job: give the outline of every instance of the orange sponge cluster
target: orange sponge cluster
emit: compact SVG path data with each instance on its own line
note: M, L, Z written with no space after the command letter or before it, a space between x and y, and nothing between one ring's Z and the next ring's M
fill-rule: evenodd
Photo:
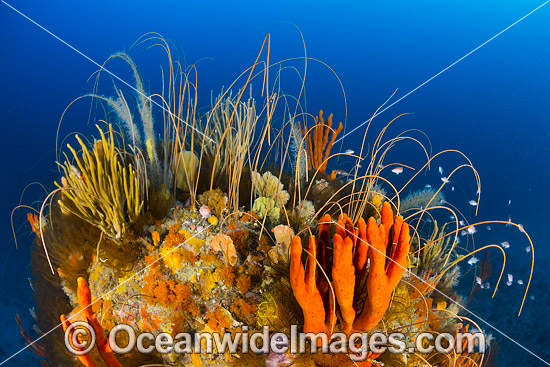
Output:
M311 134L308 134L307 126L304 126L303 134L308 137L307 140L307 144L310 158L308 165L310 169L318 170L325 174L328 157L329 158L331 149L338 134L342 131L343 127L342 123L334 130L332 127L332 114L330 114L326 122L323 117L323 111L320 109L319 116L315 118L316 124ZM331 131L332 133L329 142L329 135Z
M319 222L319 230L318 239L310 235L307 248L308 260L305 269L301 259L303 250L300 238L295 236L291 245L291 267L290 279L293 293L301 307L304 315L304 332L334 332L336 324L336 314L337 308L329 291L332 286L343 323L340 329L347 334L356 331L367 331L377 326L389 306L391 295L401 279L407 267L407 257L410 247L409 228L400 215L393 219L393 212L389 203L384 202L381 214L381 224L377 224L376 219L372 217L366 222L361 218L355 227L349 218L344 214L340 216L336 226L336 232L332 238L332 257L329 252L331 219L329 215L323 216ZM325 274L320 273L321 268ZM360 304L361 299L366 300Z

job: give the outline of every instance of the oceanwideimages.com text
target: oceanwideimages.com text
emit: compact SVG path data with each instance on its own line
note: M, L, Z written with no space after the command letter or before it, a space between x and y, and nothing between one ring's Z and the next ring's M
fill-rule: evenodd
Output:
M483 333L441 333L437 334L427 333L420 333L411 338L409 334L397 333L386 334L379 332L371 333L353 333L349 335L337 332L331 334L323 333L306 333L298 332L298 325L292 325L290 335L278 332L271 333L268 326L264 326L261 332L249 332L247 327L243 326L240 332L228 333L161 333L155 334L148 332L137 333L130 325L120 324L111 329L106 340L114 353L127 354L136 349L141 353L148 354L155 352L162 354L175 353L179 354L202 353L247 353L266 354L270 353L283 354L288 353L292 354L315 353L349 354L352 360L359 361L366 359L369 351L376 354L381 354L387 351L397 354L406 352L428 354L436 351L443 354L456 353L485 353L485 338ZM65 331L65 343L69 351L76 355L84 355L90 352L96 344L96 336L92 327L84 322L75 322ZM126 343L122 346L117 340L118 334L125 334Z

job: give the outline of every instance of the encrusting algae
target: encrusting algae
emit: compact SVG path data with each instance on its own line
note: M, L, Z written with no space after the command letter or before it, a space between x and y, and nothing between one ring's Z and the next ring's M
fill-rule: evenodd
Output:
M33 349L40 353L44 365L83 366L337 366L489 366L495 363L494 355L476 352L449 355L433 352L426 356L409 350L419 332L452 333L479 327L464 315L455 287L460 276L459 263L473 253L457 246L458 220L454 231L421 220L433 206L443 205L439 190L423 193L423 206L415 193L403 202L398 199L409 183L399 189L388 180L382 164L386 154L403 136L384 141L384 128L370 149L361 150L354 167L364 164L341 178L325 172L334 162L335 139L345 126L332 127L333 114L325 121L321 110L312 128L296 129L289 101L282 102L280 70L271 69L268 54L261 67L257 62L243 75L247 78L238 93L222 92L205 115L197 115L195 84L181 66L169 59L168 86L181 85L181 90L169 90L163 103L164 132L156 139L151 105L135 64L126 53L111 56L127 61L134 73L138 92L136 100L141 122L124 112L132 109L119 90L117 100L90 93L90 97L105 102L115 115L115 123L98 128L100 138L89 142L76 136L80 149L68 148L71 152L60 165L61 182L36 214L28 212L28 220L36 237L32 258L38 329L45 332L62 323L64 331L80 320L90 323L97 336L96 347L80 356L68 353L61 330L46 334ZM366 332L405 333L403 353L330 349L329 354L309 349L304 353L264 351L252 354L239 346L230 352L201 337L202 333L260 333L269 326L268 334L300 332L323 333L331 340ZM145 354L134 348L119 354L108 343L108 331L117 325L127 324L137 333L184 335L180 347ZM244 102L244 94L253 79L263 74L263 102L258 102L252 95ZM169 45L157 35L148 35L138 43L156 41L169 51ZM116 345L127 345L128 335L119 332ZM321 346L322 339L305 343L311 347ZM191 348L212 346L212 353ZM303 148L289 149L291 139L302 139L292 146ZM429 168L431 156L418 172ZM267 36L258 57L266 52ZM275 116L289 117L278 125ZM306 167L305 175L296 167ZM313 118L304 113L299 118Z

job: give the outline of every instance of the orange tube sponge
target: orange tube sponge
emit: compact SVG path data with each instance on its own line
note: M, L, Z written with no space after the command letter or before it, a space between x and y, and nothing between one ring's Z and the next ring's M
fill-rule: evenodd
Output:
M84 354L86 355L81 355L77 356L78 360L86 367L96 367L97 365L93 359L92 358L90 354ZM60 317L62 324L64 332L68 331L67 330L71 325L70 321L68 320L66 316L62 314ZM72 340L72 333L69 337L69 340Z
M321 295L316 283L316 250L315 237L310 236L308 246L308 261L305 269L301 262L302 248L301 240L297 235L292 239L291 248L290 281L293 292L302 309L304 316L304 333L312 332L317 333L326 331L325 318L325 309Z
M356 315L353 305L355 289L355 281L349 281L355 279L355 270L353 264L353 244L352 239L348 236L342 238L339 234L335 234L333 239L334 253L334 259L332 271L333 282L333 286L344 323L343 331L346 333L351 333L353 323Z
M407 264L407 256L410 246L410 238L408 225L399 218L396 218L396 226L393 225L393 219L391 215L391 207L385 202L382 211L382 222L379 226L373 217L369 218L366 231L367 241L371 248L369 252L370 268L367 280L367 290L368 296L362 311L354 323L354 330L370 330L379 323L389 305L392 293L404 274ZM395 248L393 256L387 252L388 248ZM391 259L386 269L386 257ZM393 228L393 237L388 236Z
M307 134L307 126L304 126L303 134L308 136L307 140L309 153L311 158L308 163L310 169L319 169L320 172L325 173L326 171L327 160L337 135L342 131L343 127L342 123L334 130L332 127L332 113L328 118L326 123L323 117L323 111L320 109L319 116L315 118L316 124L311 133L312 134ZM331 131L332 134L329 142L329 135Z
M342 331L348 334L354 331L367 331L375 327L381 320L390 303L392 293L404 274L407 264L407 257L410 247L410 238L408 226L399 215L394 221L392 208L387 202L382 207L380 226L372 216L367 223L361 218L355 228L350 218L344 214L340 216L336 226L336 232L332 239L332 256L327 252L330 247L330 233L331 219L329 215L323 216L319 222L319 232L317 244L314 236L309 236L308 251L308 261L305 269L301 262L302 246L300 238L295 236L291 245L291 260L290 279L293 292L304 313L304 332L320 332L324 330L333 331L337 305L343 320ZM317 262L321 266L329 278L318 273ZM331 284L338 305L333 302L333 296L328 293ZM370 265L367 276L367 262L370 258ZM366 291L367 295L366 299L360 295Z
M92 298L90 289L85 279L80 276L77 280L77 297L81 311L84 318L94 330L96 337L96 344L99 352L106 365L109 367L123 367L118 360L117 360L104 335L102 326L96 317L92 309ZM94 367L95 365L91 359L80 359L81 355L79 359L85 366ZM71 325L65 315L61 315L61 320L65 330ZM88 364L90 360L92 364Z
M355 249L354 260L353 264L356 270L355 272L356 288L355 297L357 298L359 292L362 288L363 281L366 273L366 267L368 259L369 246L366 240L366 224L363 218L358 219L358 234L359 240L356 245Z

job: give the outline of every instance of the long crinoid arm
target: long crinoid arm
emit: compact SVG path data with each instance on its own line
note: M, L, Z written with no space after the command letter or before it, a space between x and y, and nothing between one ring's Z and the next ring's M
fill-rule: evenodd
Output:
M391 206L385 202L382 211L382 223L378 226L374 218L369 218L366 230L366 238L371 248L369 252L370 266L367 282L367 298L361 313L356 319L353 326L354 330L369 330L373 328L379 323L388 307L391 299L391 294L403 276L407 265L407 257L410 247L410 237L408 224L402 222L402 218L397 217L394 224ZM388 257L388 265L385 264Z
M304 333L310 332L317 333L326 331L325 318L325 309L322 297L316 283L316 273L317 269L316 260L316 245L314 236L310 236L308 244L308 259L305 270L301 260L302 250L302 245L300 237L296 236L292 239L291 248L290 281L293 293L303 312L304 316Z

